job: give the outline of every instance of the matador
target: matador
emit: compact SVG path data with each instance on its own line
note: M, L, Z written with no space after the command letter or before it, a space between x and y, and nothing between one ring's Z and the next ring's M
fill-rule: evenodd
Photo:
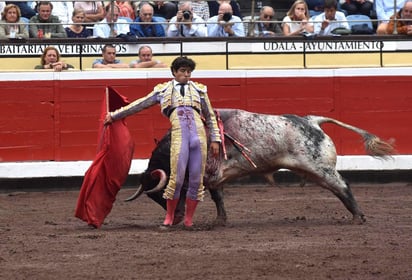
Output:
M167 202L167 211L163 226L169 226L173 224L175 208L177 207L187 168L189 173L188 189L186 197L186 211L184 221L185 227L193 227L193 216L198 203L203 200L204 194L203 179L207 156L207 136L202 118L204 119L210 135L210 146L213 156L218 156L221 139L214 112L207 94L207 87L202 84L190 81L191 75L196 65L192 59L185 57L178 57L172 62L171 69L174 79L156 86L151 93L113 112L108 113L105 122L107 124L141 111L154 105L160 103L161 111L163 115L169 118L171 126L170 178L163 195Z

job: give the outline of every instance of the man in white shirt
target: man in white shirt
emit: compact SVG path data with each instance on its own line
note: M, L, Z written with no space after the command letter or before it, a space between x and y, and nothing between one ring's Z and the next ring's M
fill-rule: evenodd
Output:
M119 17L120 10L118 6L114 5L112 11L111 4L105 7L106 13L106 17L100 22L94 25L93 32L93 36L103 38L116 37L121 34L126 35L129 31L129 25L126 19L118 19Z
M348 23L346 17L343 12L337 11L338 4L336 0L325 0L324 5L324 12L320 14L311 20L314 26L314 33L320 35L333 35L332 31L338 28L344 28L350 30L349 24Z
M167 31L167 37L207 37L207 29L205 21L200 17L194 14L192 5L191 1L184 1L179 4L179 9L176 15L172 18L171 18L169 27Z

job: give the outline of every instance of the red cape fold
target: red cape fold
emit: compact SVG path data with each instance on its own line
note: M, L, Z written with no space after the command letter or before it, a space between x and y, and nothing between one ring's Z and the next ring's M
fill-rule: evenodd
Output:
M123 184L127 178L133 156L134 146L131 136L124 119L113 122L111 125L103 126L103 121L107 113L107 108L111 112L119 108L128 104L127 98L119 94L109 86L108 97L103 100L98 143L98 149L97 154L91 165L85 174L83 182L80 191L75 212L75 216L93 226L99 229L111 210L117 194ZM106 103L108 98L108 104Z

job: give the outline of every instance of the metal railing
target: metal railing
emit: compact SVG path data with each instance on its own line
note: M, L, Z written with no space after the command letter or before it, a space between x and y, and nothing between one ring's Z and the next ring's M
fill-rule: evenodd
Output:
M225 69L231 69L231 58L240 55L278 55L286 55L293 54L301 56L300 67L305 68L312 67L308 63L308 57L314 54L322 54L322 50L317 50L313 48L314 43L323 43L354 42L375 43L374 48L369 51L365 51L365 53L373 53L379 55L379 67L385 67L384 53L406 53L412 50L409 46L412 42L408 37L394 34L389 36L367 35L349 35L338 38L333 38L326 36L319 36L314 39L310 39L300 36L279 36L267 38L246 36L241 38L226 37L180 38L167 37L157 38L137 38L136 42L127 42L121 38L97 38L77 39L73 38L55 39L46 39L30 38L23 40L0 40L0 57L13 57L18 58L24 56L24 53L8 53L2 51L8 46L34 45L43 47L49 45L68 45L75 46L80 51L77 53L62 53L63 57L75 57L79 59L80 70L84 69L82 60L86 57L102 55L99 51L92 53L83 53L83 45L90 44L99 46L108 43L118 45L125 45L148 44L162 46L173 44L179 46L175 51L167 52L161 51L166 48L158 47L159 52L154 51L156 56L184 55L195 55L195 54L207 56L212 54L223 55L226 61ZM262 50L262 45L277 44L298 44L302 48L294 52L290 51L272 51ZM224 45L223 50L219 50L214 52L207 51L190 50L186 47L189 43L204 44L206 47L214 42ZM251 1L252 16L250 21L243 21L244 24L250 24L247 29L254 24L264 22L254 19L255 1ZM362 53L362 50L355 49L352 51L348 50L340 51L326 51L326 55L333 53ZM401 44L402 48L385 48L389 44ZM119 57L137 55L137 53L119 53ZM40 56L41 52L36 54L26 54L26 56ZM278 19L271 22L282 23ZM57 0L54 2L62 2L67 0ZM252 46L250 48L244 47L248 45ZM115 1L111 0L111 6ZM140 24L134 22L129 24ZM396 0L393 2L396 6ZM100 24L98 21L94 24ZM164 24L170 24L166 22Z
M254 35L253 33L255 24L265 22L259 20L254 17L259 14L259 10L262 6L262 1L250 0L250 15L244 16L251 18L243 23L249 27L245 30L247 37L253 37ZM116 5L114 0L108 1L100 1L112 7ZM397 4L397 0L393 0L394 11L398 12ZM271 20L272 23L282 24L282 20ZM54 0L53 2L73 2L75 1L61 0ZM380 22L376 19L371 19L371 22L376 25ZM395 26L397 21L402 21L402 19L394 18ZM128 24L144 24L137 22L133 22L131 23L125 23ZM89 24L98 24L102 24L99 22L92 22ZM393 29L393 34L397 34L396 28ZM17 0L14 2L26 2L28 1ZM168 25L170 24L167 21L161 24ZM12 25L15 23L2 23L8 25ZM77 2L89 2L84 0L76 1ZM158 23L143 23L146 24L160 24ZM214 0L203 0L207 2L210 1L216 1ZM146 1L131 1L134 2L146 2ZM50 23L41 23L47 25ZM66 25L69 23L61 23ZM109 9L112 11L113 13L113 9ZM26 23L29 25L31 23ZM152 1L147 1L148 2Z

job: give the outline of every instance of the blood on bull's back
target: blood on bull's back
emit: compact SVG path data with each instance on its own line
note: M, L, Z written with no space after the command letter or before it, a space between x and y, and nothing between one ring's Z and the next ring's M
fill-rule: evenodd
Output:
M293 115L271 115L252 113L241 110L224 109L219 111L225 127L225 132L248 148L249 152L242 153L231 141L225 141L226 150L228 159L216 161L211 157L207 163L220 166L215 170L221 174L213 174L213 170L209 170L205 177L209 187L214 187L232 179L245 175L260 173L274 172L280 168L284 168L294 170L298 172L305 169L306 165L319 165L333 167L336 165L336 150L334 145L330 138L325 134L317 124L311 123L308 119Z

